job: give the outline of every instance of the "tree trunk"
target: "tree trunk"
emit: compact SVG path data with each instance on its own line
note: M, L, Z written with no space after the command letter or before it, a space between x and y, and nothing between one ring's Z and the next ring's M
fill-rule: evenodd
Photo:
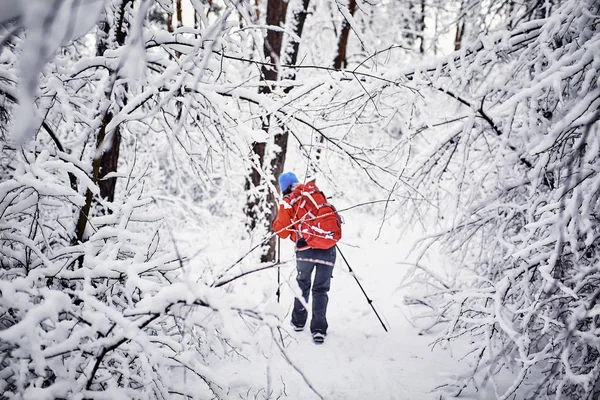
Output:
M259 0L255 0L254 4L255 6L255 13L256 21L259 21L260 19L260 2Z
M347 64L346 56L347 50L347 46L351 27L350 22L345 19L342 23L342 27L340 35L338 40L337 53L334 59L333 68L339 70L343 68L346 68ZM356 9L357 4L355 0L349 0L348 10L351 16L354 16ZM322 143L323 138L321 138Z
M333 66L334 69L339 70L346 68L347 64L346 56L350 30L351 27L349 22L345 19L344 19L338 42L337 53L334 59ZM320 160L325 137L319 136L318 145L315 151L315 164ZM355 0L350 0L348 7L350 15L354 16L357 4Z
M457 24L455 37L454 44L454 51L456 51L460 50L463 36L464 34L465 28L465 24L464 20L459 20Z
M102 198L110 202L114 201L117 177L105 178L106 175L112 172L116 172L118 168L118 164L121 139L120 128L116 127L114 132L112 133L108 147L102 154L100 158L99 185L101 198ZM112 114L107 114L108 121L112 120ZM104 145L106 144L99 143L99 145Z
M94 157L93 164L92 181L100 187L100 197L112 202L114 200L117 177L102 179L110 173L117 171L121 138L119 127L116 127L110 138L110 144L106 146L106 128L113 118L113 113L107 109L105 109L100 128L97 135L96 150L106 147L100 156ZM123 0L115 12L116 25L111 27L109 23L109 18L105 15L98 25L96 52L97 56L103 56L110 46L109 39L114 28L115 34L116 47L122 46L125 42L126 37L125 20L125 9L130 0ZM88 189L86 193L86 200L79 214L76 226L75 239L81 243L84 239L85 229L90 216L93 199L93 193ZM112 101L113 86L106 89L106 101ZM116 75L116 70L110 72ZM78 261L81 266L82 258Z
M310 0L301 0L301 7L293 10L292 19L293 17L292 25L295 27L294 32L297 37L301 38L308 11ZM299 51L300 43L297 39L292 38L286 50L287 57L286 64L295 65L297 61ZM296 74L296 70L292 68L286 74L286 79L295 80ZM291 90L290 88L285 91Z
M85 230L88 220L90 214L93 197L93 192L89 189L86 190L86 200L82 209L81 209L76 227L76 237L78 242L83 242ZM99 133L98 134L96 144L96 148L100 148L105 140L106 132L106 127L112 118L111 114L106 114L102 121ZM101 175L102 158L95 157L92 164L92 182L97 183Z
M281 150L274 155L270 164L273 177L278 177L283 171L287 153L287 145L289 136L288 131L283 128L279 127L275 129L283 129L280 133L275 134L274 141L275 146L278 146ZM278 210L278 203L276 194L270 191L268 193L267 205L270 206L270 212L268 217L269 225L271 227ZM262 262L271 262L276 260L276 248L277 238L274 236L270 238L267 248L262 258ZM275 180L271 183L275 184Z
M458 16L455 36L454 43L454 50L456 51L460 50L465 30L465 17L464 13L465 7L465 0L462 0Z
M263 121L262 129L270 135L274 132L273 145L279 150L273 155L268 157L268 165L266 165L267 150L267 143L254 143L253 148L253 153L258 164L269 176L278 177L283 171L286 158L289 133L280 123L275 116L267 116ZM265 83L259 89L259 93L268 94L272 91L271 83L278 81L280 77L282 55L286 55L285 62L294 65L297 61L299 46L299 42L292 40L289 45L288 51L282 53L283 39L283 33L279 31L268 30L264 44L264 53L272 65L264 65L261 70ZM278 206L276 194L269 191L267 184L261 186L263 180L257 168L253 167L246 185L246 189L259 188L258 192L249 195L246 212L249 219L249 229L255 229L263 218L271 226L276 215ZM273 26L284 26L288 2L281 0L269 0L266 15L266 24ZM309 0L302 0L302 7L293 13L295 35L301 37L307 14ZM271 237L261 257L262 262L274 261L276 257L276 237ZM295 79L295 70L290 73L287 79ZM272 180L271 184L276 185L276 180Z
M246 205L246 214L248 218L248 228L253 231L259 224L261 215L260 210L262 205L260 200L265 198L261 193L250 193L250 191L259 188L262 180L260 172L257 168L252 167L249 178L246 181L245 189L248 196L248 201ZM255 163L260 167L264 165L264 161L266 145L266 142L254 142L252 149L252 153L255 158Z
M289 133L285 127L281 127L282 130L275 134L274 141L275 146L281 150L274 155L271 161L271 168L273 177L277 177L283 172L287 154L287 149ZM292 19L292 26L294 26L294 33L296 37L301 38L308 11L310 0L301 0L301 8L296 8L293 12ZM286 64L293 65L297 62L300 45L299 40L291 39L287 46L285 53L287 57ZM269 220L271 225L278 211L278 203L276 195L270 192L268 201L271 206L271 212ZM272 237L268 244L265 259L274 261L276 257L276 237ZM296 76L296 70L291 68L287 74L286 79L295 80ZM286 92L290 91L291 87L284 90Z
M426 4L426 0L421 0L421 8L418 23L418 29L420 37L419 53L424 54L425 42L425 18Z
M270 59L270 63L275 66L263 65L261 69L263 77L267 84L259 88L260 93L271 93L271 88L268 82L273 82L278 80L281 51L283 40L283 31L268 29L266 37L263 46L263 50L266 58ZM288 2L284 0L269 0L268 3L266 17L266 24L270 26L282 27L285 22Z
M108 146L103 142L107 139L104 137L102 141L97 143L97 149L105 147L100 159L100 168L98 177L99 181L100 197L110 202L114 201L115 191L117 181L116 177L105 179L104 177L113 172L117 172L120 146L121 140L120 128L116 127L114 131L110 136ZM125 9L129 0L124 0L120 5L116 29L116 43L117 47L123 46L126 39L125 16ZM108 46L108 42L100 40L97 46L97 56L103 56ZM104 119L102 129L112 121L113 114L107 110ZM113 91L107 93L107 97L109 101ZM105 24L106 33L108 34L109 25ZM104 121L107 121L105 126Z
M182 4L181 0L176 0L176 12L177 24L177 28L181 28L183 26L182 13Z

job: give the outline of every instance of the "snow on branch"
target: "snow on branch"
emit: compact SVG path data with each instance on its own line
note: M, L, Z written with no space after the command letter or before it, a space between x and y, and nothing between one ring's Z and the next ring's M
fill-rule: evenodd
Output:
M450 290L436 286L440 278L434 279L424 270L415 269L411 282L430 282L426 295L409 300L415 304L428 304L433 325L442 325L444 330L437 343L449 342L467 336L473 345L469 352L473 367L446 387L454 396L478 382L496 385L497 373L505 367L515 372L514 383L498 395L501 399L513 398L534 399L547 394L554 398L591 398L600 392L600 356L597 339L600 334L598 287L600 283L600 152L600 89L597 78L600 37L598 33L598 3L593 1L569 2L563 3L550 17L521 24L511 31L497 32L433 67L419 68L417 72L404 72L418 85L419 79L458 100L459 105L442 111L457 110L465 115L464 119L453 119L447 131L436 140L424 140L424 132L437 133L440 127L433 125L418 132L410 139L424 144L431 141L428 149L413 160L411 182L428 197L441 199L438 220L444 228L424 242L423 253L435 242L459 265L453 274L443 280L453 283ZM538 373L544 378L535 382L528 377Z

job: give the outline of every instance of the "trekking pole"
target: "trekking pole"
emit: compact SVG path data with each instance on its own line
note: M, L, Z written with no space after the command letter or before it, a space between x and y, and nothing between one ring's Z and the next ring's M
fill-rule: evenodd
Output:
M277 301L279 304L280 300L280 286L281 288L280 279L280 239L278 236L277 241L277 281L278 285L276 294L277 296Z
M351 275L353 276L357 283L367 300L385 331L388 332L388 330L381 318L374 307L373 302L368 296L359 281L351 267L346 258L343 254L340 249L336 244L335 246L336 248L338 252L339 252L347 266Z

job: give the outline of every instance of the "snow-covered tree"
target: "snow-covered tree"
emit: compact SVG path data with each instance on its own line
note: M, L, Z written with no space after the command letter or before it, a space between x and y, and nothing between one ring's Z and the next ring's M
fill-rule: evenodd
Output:
M83 10L75 11L78 2L64 2L62 7L23 11L32 13L2 26L0 81L3 126L1 147L2 177L0 184L0 346L2 350L0 390L5 396L36 398L112 398L223 397L227 387L206 367L215 352L230 345L223 324L241 324L233 333L275 327L277 319L221 289L227 280L188 282L181 278L189 261L166 236L163 215L154 212L156 199L170 190L155 191L161 184L180 179L173 191L205 200L207 188L187 181L201 178L217 187L223 178L201 168L214 152L239 155L249 148L244 136L253 130L246 127L225 131L224 125L235 126L240 113L227 112L237 84L225 84L229 70L221 66L226 52L233 54L241 47L229 32L237 25L228 19L236 9L246 12L240 3L230 4L227 12L197 29L179 28L170 33L164 25L148 18L155 6L172 13L169 2L115 0L82 4ZM65 41L64 31L77 11L100 17L92 34ZM35 25L30 18L41 18L49 23ZM99 3L103 8L96 14L90 7ZM27 120L20 120L26 110L33 112Z
M219 357L244 357L243 348L257 332L266 331L271 346L285 354L278 311L236 295L233 282L257 268L268 269L253 252L270 243L263 260L274 259L274 237L268 226L277 200L275 178L288 159L302 176L316 175L339 206L390 197L384 212L415 216L413 222L440 229L422 241L421 255L438 243L454 265L447 276L418 262L412 274L428 293L407 300L431 308L432 328L445 327L439 343L469 336L474 368L449 386L456 395L469 385L486 385L506 366L516 371L514 384L498 396L592 398L598 391L599 206L600 176L598 1L586 0L531 2L452 1L370 2L353 1L279 2L128 0L38 2L40 7L14 8L0 27L0 166L0 389L13 397L226 398L236 392L210 368ZM229 241L245 238L250 245L231 256L235 261L213 264L200 261L202 251L183 253L170 229L197 223L209 238L216 223L232 224ZM256 221L250 234L241 227L245 210ZM184 6L194 11L194 26L183 25ZM245 394L250 398L264 388L253 387ZM343 189L360 185L360 195ZM541 373L542 380L527 379Z
M516 372L513 385L497 394L501 398L569 398L595 398L600 391L600 354L598 350L599 310L600 170L600 89L597 69L600 64L599 5L594 1L566 1L548 13L520 19L511 30L492 30L433 68L417 70L410 78L438 92L450 106L410 138L424 147L411 174L413 188L429 199L436 199L439 230L423 241L422 255L432 244L442 241L444 250L458 265L445 277L419 265L413 272L429 281L429 294L408 300L431 307L434 323L445 326L439 343L467 336L472 344L473 368L451 386L458 395L466 386L494 383L496 374L506 367ZM529 7L523 15L532 16Z

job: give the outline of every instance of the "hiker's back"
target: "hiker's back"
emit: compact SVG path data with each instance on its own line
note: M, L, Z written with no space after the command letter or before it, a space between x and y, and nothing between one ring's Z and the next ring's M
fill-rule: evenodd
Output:
M328 249L334 246L340 240L342 235L341 228L342 221L334 206L330 204L325 196L319 189L313 181L308 183L298 185L289 196L289 203L294 208L295 214L294 220L297 221L297 228L301 237L305 240L309 247L319 249Z

